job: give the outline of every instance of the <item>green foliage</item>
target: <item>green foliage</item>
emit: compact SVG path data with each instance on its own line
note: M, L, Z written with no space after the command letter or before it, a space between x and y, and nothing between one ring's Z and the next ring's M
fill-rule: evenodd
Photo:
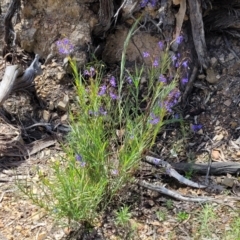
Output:
M173 207L173 201L170 199L169 198L166 202L166 205L167 209L171 210Z
M188 219L189 215L189 214L184 211L183 212L179 212L177 215L177 220L181 222Z
M199 215L199 217L198 217L201 224L200 227L199 232L201 237L211 237L211 235L214 230L214 221L216 218L216 214L212 206L208 204L206 204L202 209L202 210Z
M63 147L66 154L63 158L55 162L50 166L48 174L44 175L39 172L39 181L37 185L38 192L34 193L33 188L26 188L21 184L20 189L26 194L38 205L44 208L58 219L68 219L69 224L73 221L80 223L86 222L93 223L99 213L104 210L113 197L121 190L123 186L131 181L133 174L137 169L144 152L149 150L155 142L156 137L164 124L164 118L170 108L170 102L177 90L176 83L177 75L167 84L158 80L160 76L166 76L170 67L170 57L167 49L161 53L158 66L136 68L134 73L125 70L125 57L127 46L136 24L125 40L121 68L120 77L117 82L113 76L108 84L102 81L104 73L104 65L98 63L88 67L86 74L80 74L75 60L69 57L69 61L75 78L77 111L70 112L71 131ZM147 93L142 97L140 93L142 73L148 73L148 80ZM122 224L129 218L128 208L123 208L117 215L117 221ZM64 42L60 42L62 53L73 47L64 48Z
M131 217L131 213L129 211L129 207L125 206L121 208L122 209L117 212L116 213L116 221L117 225L122 226L123 226L123 227L128 225L129 223L129 221Z
M166 212L162 211L157 211L156 213L157 219L161 222L166 220L166 214L167 216Z

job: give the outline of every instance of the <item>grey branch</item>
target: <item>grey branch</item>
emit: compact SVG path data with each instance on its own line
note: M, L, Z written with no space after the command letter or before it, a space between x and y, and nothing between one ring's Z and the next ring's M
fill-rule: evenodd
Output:
M7 66L5 72L4 76L0 84L0 107L4 102L9 96L9 95L15 91L28 88L28 87L32 86L34 78L42 73L41 66L39 62L39 56L36 54L34 61L31 64L25 71L23 75L20 77L18 77L21 73L20 69L18 65Z
M158 166L164 168L165 168L166 173L170 176L176 179L181 183L186 185L189 186L196 188L206 188L206 186L192 181L186 178L181 175L175 170L174 170L170 164L165 161L154 157L148 156L147 155L145 160L148 164L149 163L152 165Z
M42 73L41 65L39 62L39 56L40 55L36 54L35 58L31 64L25 71L22 77L16 79L16 81L13 87L12 92L23 89L25 89L32 86L33 82L33 81L37 75L41 75Z

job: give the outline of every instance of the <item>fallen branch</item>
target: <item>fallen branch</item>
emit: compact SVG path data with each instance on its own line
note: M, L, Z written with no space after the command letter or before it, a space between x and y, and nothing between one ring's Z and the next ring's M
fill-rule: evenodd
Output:
M12 20L13 17L16 11L20 8L21 4L21 1L19 0L12 0L10 4L6 14L4 18L5 34L4 40L7 46L10 46L12 44L14 47L16 38L16 33L14 31Z
M206 188L206 186L192 181L186 178L181 175L174 169L173 168L170 164L165 161L154 157L148 156L146 156L145 161L150 164L156 166L160 167L165 168L166 173L171 177L175 178L176 179L181 183L191 187L198 188Z
M207 52L207 48L205 38L204 26L202 18L201 7L200 1L198 0L192 1L194 0L188 0L189 6L190 17L192 33L194 43L200 65L205 69L209 68L210 62Z
M50 137L49 138L38 140L33 142L29 144L23 144L17 141L11 142L5 144L5 148L4 150L2 146L1 152L1 155L5 156L18 157L28 157L46 148L55 144L56 142L56 140Z
M151 184L144 181L141 181L137 183L139 184L139 185L148 189L159 192L160 193L164 194L181 201L198 202L203 202L214 201L216 200L212 198L194 197L190 197L184 196L175 191L170 190L162 186Z
M240 172L240 163L236 162L213 162L212 164L211 162L210 173L210 174L215 175L227 174L231 174L238 175ZM181 172L193 171L199 174L201 174L205 175L207 171L208 167L208 164L200 164L182 163L173 163L171 164L174 169Z
M3 79L1 82L0 87L0 106L1 106L11 93L15 84L17 76L19 75L19 69L18 65L14 65L10 66L7 66L5 72Z
M42 73L41 66L39 62L39 56L36 54L35 58L31 64L25 71L23 75L21 77L17 78L19 76L20 72L18 65L7 66L5 72L3 79L0 85L0 107L4 102L9 96L12 93L19 90L28 88L28 87L32 86L34 78Z

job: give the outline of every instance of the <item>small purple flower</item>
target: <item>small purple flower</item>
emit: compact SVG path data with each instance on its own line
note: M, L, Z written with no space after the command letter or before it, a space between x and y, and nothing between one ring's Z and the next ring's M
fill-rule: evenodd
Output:
M160 104L161 108L163 105L170 114L172 112L172 108L178 103L178 98L179 98L181 94L179 90L177 89L173 89L175 90L172 90L169 94L167 98L163 103L164 104Z
M155 67L158 67L159 64L158 60L155 59L153 63L154 68Z
M179 63L178 60L175 64L175 67L178 68L179 67Z
M186 68L188 67L188 61L187 60L183 62L182 65L185 69Z
M76 154L75 157L76 161L80 161L78 162L82 161L82 156L80 154Z
M112 92L109 93L110 97L114 100L117 100L119 97L115 94Z
M59 51L59 53L68 55L72 52L74 48L69 39L65 38L61 40L58 40L56 43L56 44Z
M158 45L161 51L162 49L163 51L164 45L164 44L161 40L160 42L159 40Z
M143 8L146 6L149 0L143 0L140 2L140 6Z
M131 77L129 75L126 79L129 84L133 84L131 83L133 82Z
M182 77L181 82L184 86L187 82L188 84L188 78L183 78Z
M100 87L100 91L99 91L98 95L101 96L105 94L107 89L106 85L104 85Z
M203 126L200 124L196 124L191 126L192 131L197 132L201 129L202 129Z
M86 165L86 161L85 163L82 159L82 156L80 154L76 154L75 157L76 161L79 162L79 163L81 167L85 167Z
M90 76L90 72L88 70L84 70L83 76L84 74L85 77L89 77Z
M112 87L116 87L116 80L114 76L113 75L110 79L110 84Z
M159 117L158 117L153 113L151 113L150 116L149 123L153 125L154 125L158 124L160 120Z
M176 38L176 43L179 44L183 41L183 35L182 37L181 35Z
M167 81L166 77L163 77L165 76L161 74L159 77L159 81L163 83L167 83Z
M96 73L96 69L95 71L94 67L90 67L90 77L94 77Z
M151 3L152 7L155 7L156 5L156 0L150 0L150 5Z
M151 55L147 52L143 52L143 57L146 58L150 56Z
M177 56L175 55L174 54L171 58L173 63L176 59L177 61Z
M107 115L107 111L103 109L105 108L101 107L99 109L99 113L102 115Z

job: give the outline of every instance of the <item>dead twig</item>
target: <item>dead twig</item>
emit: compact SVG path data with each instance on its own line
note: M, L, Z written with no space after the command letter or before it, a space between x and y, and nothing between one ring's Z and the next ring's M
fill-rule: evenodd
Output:
M160 167L165 168L165 172L170 176L176 179L181 183L186 185L189 186L196 188L206 188L206 186L192 181L186 178L181 175L175 170L173 168L170 164L165 161L158 158L153 157L149 156L146 156L144 161L151 164L152 165Z
M181 201L198 202L207 202L216 200L212 198L193 197L190 197L184 196L175 191L170 190L168 189L163 186L156 185L149 183L148 183L144 181L139 181L138 183L139 185L148 189L162 193L176 199Z

